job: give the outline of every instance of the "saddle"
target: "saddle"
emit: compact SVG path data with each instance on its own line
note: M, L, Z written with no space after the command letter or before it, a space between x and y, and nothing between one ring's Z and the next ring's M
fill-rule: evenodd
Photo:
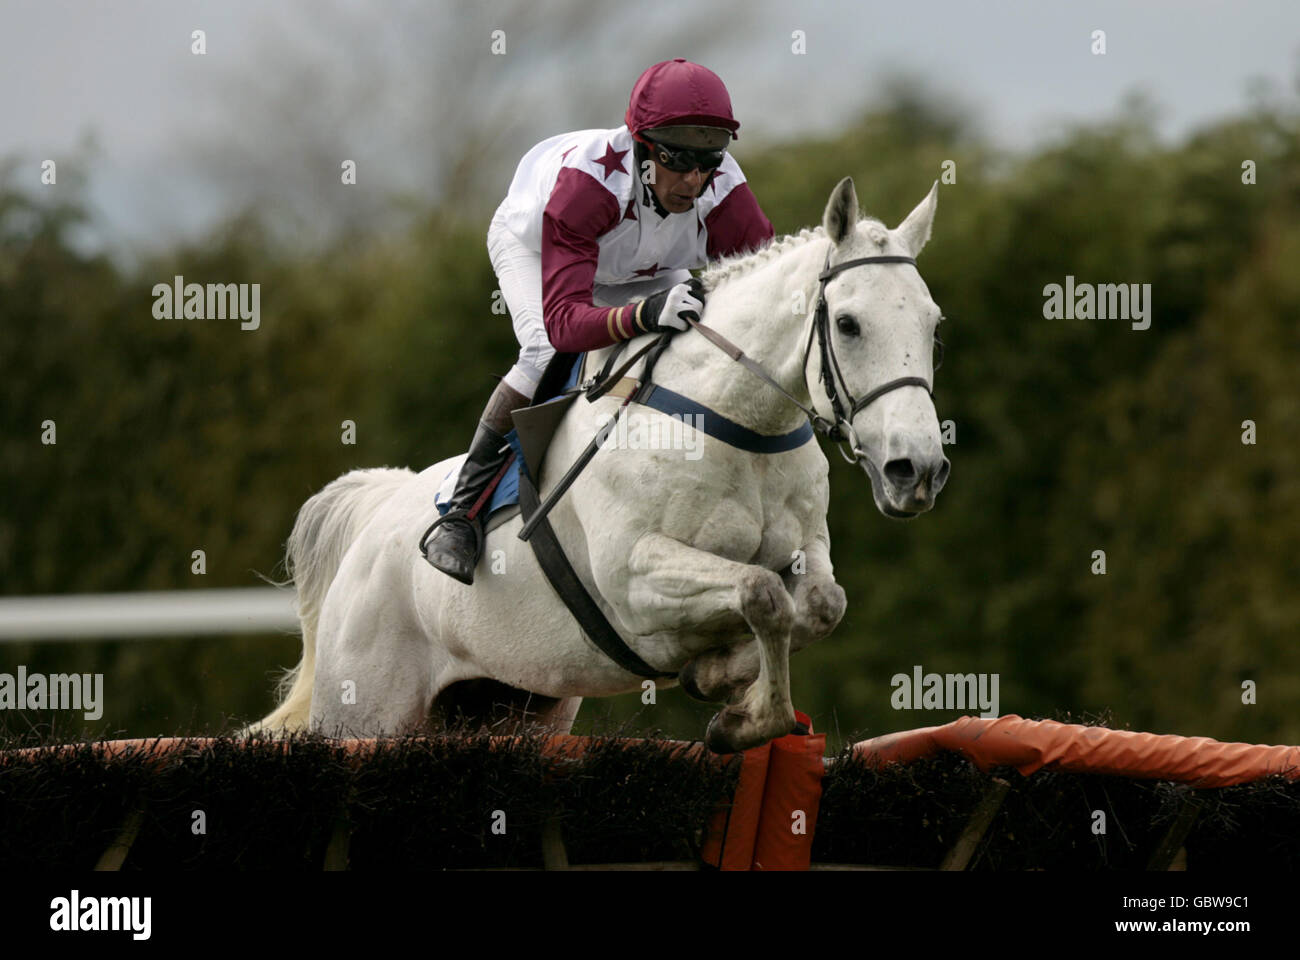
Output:
M506 522L519 514L519 485L521 465L536 487L551 442L572 401L584 392L593 401L606 394L633 401L644 380L650 389L646 393L657 391L648 381L653 362L667 345L668 337L664 336L645 345L618 369L613 369L627 341L611 352L600 373L580 385L579 381L585 369L587 353L555 353L545 370L530 405L513 412L516 426L505 435L515 453L494 490L489 504L485 533ZM435 496L435 505L440 515L446 514L464 456L454 459ZM651 355L641 381L623 375L645 354ZM566 476L565 489L575 478L587 460L580 460ZM669 397L683 399L658 387L655 401ZM681 413L679 409L652 403L669 413Z

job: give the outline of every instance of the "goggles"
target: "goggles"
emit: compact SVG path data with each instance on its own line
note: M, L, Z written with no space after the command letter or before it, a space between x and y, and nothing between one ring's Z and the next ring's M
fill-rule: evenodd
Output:
M672 172L687 173L698 167L703 171L709 172L718 168L722 163L726 153L725 149L711 150L700 150L669 146L653 140L648 140L652 156L663 166Z

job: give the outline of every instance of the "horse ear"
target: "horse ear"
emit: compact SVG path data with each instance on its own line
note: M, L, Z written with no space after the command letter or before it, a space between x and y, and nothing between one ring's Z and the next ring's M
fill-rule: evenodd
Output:
M859 217L858 203L852 177L845 177L837 185L832 192L824 214L823 223L827 237L837 246L852 234Z
M900 240L912 257L916 257L930 238L932 225L937 205L938 182L936 179L929 193L914 209L896 229Z

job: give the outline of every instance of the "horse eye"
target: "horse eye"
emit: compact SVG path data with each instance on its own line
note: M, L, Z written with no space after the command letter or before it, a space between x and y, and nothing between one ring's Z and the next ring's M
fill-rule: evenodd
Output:
M837 317L836 324L839 331L848 336L858 336L860 333L860 328L856 319L848 315L841 315Z

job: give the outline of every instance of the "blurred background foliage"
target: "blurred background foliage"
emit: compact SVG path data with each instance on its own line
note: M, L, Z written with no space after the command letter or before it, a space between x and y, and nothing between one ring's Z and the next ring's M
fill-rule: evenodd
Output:
M839 138L744 147L737 156L779 234L817 223L833 184L852 174L864 211L896 226L952 160L958 181L944 187L921 271L944 313L948 354L935 391L940 416L956 422L952 477L933 514L903 525L879 516L863 478L830 450L832 552L850 607L837 632L793 660L793 699L834 740L944 722L959 713L893 711L890 676L912 671L999 673L1001 712L1064 719L1107 712L1115 726L1246 741L1300 743L1300 471L1297 462L1300 390L1300 113L1293 102L1267 101L1172 145L1152 139L1149 106L1136 96L1108 122L1073 127L1033 153L1008 154L986 141L961 109L904 82L884 105L847 124ZM128 267L82 251L75 238L90 216L74 182L38 192L19 184L18 157L0 167L0 487L0 593L11 595L251 586L274 576L298 505L327 482L355 466L423 466L464 449L493 378L508 369L516 347L508 318L491 313L495 282L485 248L486 221L455 200L427 209L411 198L401 231L356 227L309 249L282 242L264 209L240 210L210 236ZM274 672L298 660L296 636L5 645L0 670L105 672L107 711L92 733L130 735L221 730L269 710ZM237 321L154 320L151 287L178 274L198 282L261 283L261 329L241 332ZM1080 282L1151 283L1152 327L1134 332L1126 320L1043 320L1043 287L1072 275ZM585 703L578 729L624 727L698 739L712 709L667 690L651 708L635 695ZM44 419L57 422L57 446L38 442ZM190 573L192 550L206 550L207 575ZM1106 550L1107 575L1091 574L1093 550ZM357 423L356 445L340 443L342 420ZM1242 185L1242 161L1257 163L1258 184ZM1242 705L1242 681L1258 684L1258 703ZM1245 419L1257 423L1258 444L1240 442Z

